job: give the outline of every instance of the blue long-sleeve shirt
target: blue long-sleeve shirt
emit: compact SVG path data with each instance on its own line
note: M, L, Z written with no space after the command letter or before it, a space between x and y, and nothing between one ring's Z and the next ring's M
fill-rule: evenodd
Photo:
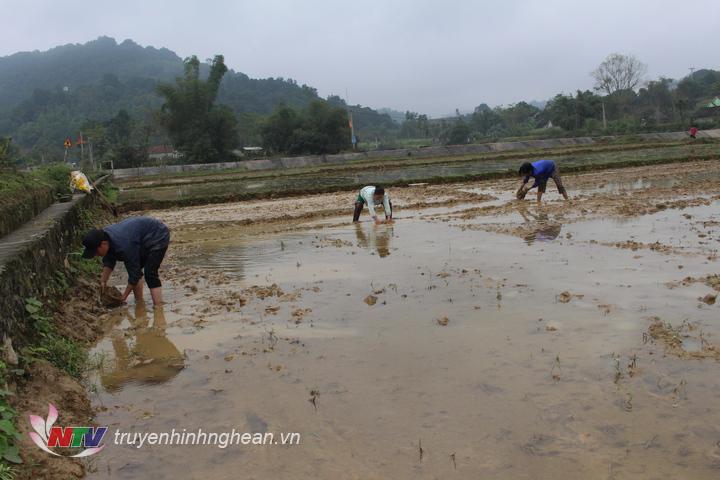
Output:
M110 246L107 254L103 258L102 263L113 270L118 260L124 262L128 275L128 283L135 286L142 276L142 263L147 253L165 248L169 245L170 236L168 227L157 219L150 217L134 217L103 228L110 238Z
M527 183L532 175L534 179L534 183L530 189L537 187L541 182L546 182L552 176L555 171L556 167L555 162L551 160L547 160L543 159L531 163L533 170L532 174L525 177L523 183Z

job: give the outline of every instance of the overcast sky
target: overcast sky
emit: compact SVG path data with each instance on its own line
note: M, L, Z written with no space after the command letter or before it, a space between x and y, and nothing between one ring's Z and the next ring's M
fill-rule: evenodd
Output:
M689 67L720 69L720 5L717 0L695 0L691 2L656 0L600 0L496 0L492 1L424 0L291 0L132 0L112 1L0 0L2 23L0 29L0 57L19 51L44 50L65 43L82 43L106 34L120 41L129 38L145 46L166 47L185 57L196 53L201 60L223 53L227 65L252 77L289 77L317 88L321 96L347 93L349 101L377 108L388 107L403 111L412 110L436 116L460 110L469 110L483 102L492 106L526 100L546 100L558 93L593 87L589 74L610 52L632 53L648 65L648 77L666 76L679 78L689 73Z

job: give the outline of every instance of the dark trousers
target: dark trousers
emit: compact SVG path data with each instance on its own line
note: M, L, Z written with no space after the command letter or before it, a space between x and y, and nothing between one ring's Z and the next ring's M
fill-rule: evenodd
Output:
M360 215L364 205L364 202L356 201L355 204L354 212L353 217L353 222L358 222L359 220Z
M356 200L355 205L353 217L353 222L358 222L361 213L365 202L357 201ZM392 213L392 203L390 199L389 202L390 210ZM388 215L386 211L385 214L386 218L388 218Z
M166 245L164 248L148 252L145 257L141 259L145 280L149 288L156 288L161 287L161 283L158 271L166 253L168 247Z

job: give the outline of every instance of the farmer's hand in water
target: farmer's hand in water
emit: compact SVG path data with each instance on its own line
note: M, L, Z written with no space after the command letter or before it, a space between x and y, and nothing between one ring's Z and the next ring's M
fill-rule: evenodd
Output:
M107 287L107 282L105 279L101 279L100 282L100 288L101 292L104 292Z
M122 296L122 301L124 304L129 296L129 294L133 291L134 287L134 286L130 284L128 284Z
M385 221L386 224L391 224L393 223L393 219L391 218L387 218Z

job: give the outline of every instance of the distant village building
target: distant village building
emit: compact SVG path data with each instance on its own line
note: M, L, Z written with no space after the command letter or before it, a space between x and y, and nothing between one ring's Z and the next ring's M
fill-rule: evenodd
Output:
M251 146L247 147L243 147L240 149L236 149L231 152L237 157L242 158L247 156L253 158L264 154L264 148L257 146Z
M182 154L169 145L158 145L149 147L148 152L148 158L151 160L172 160L181 158Z
M701 106L696 113L697 116L704 117L709 117L714 116L720 114L720 97L716 97L708 103Z

